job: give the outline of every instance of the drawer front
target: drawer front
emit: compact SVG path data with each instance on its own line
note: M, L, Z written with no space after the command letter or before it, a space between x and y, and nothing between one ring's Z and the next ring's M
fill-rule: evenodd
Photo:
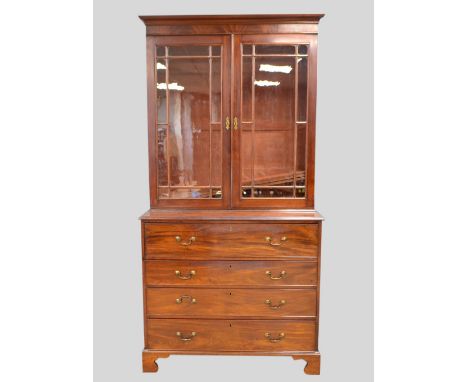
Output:
M316 313L316 304L317 294L316 289L246 289L236 288L228 289L180 288L148 288L146 292L146 306L148 318L156 318L160 316L183 317L257 317L274 318L299 318L314 317Z
M168 319L148 319L147 324L147 341L150 349L163 350L206 351L316 351L316 324L314 320L212 320Z
M182 224L174 225L146 223L144 227L145 243L145 257L157 259L178 258L190 259L223 258L254 258L295 257L299 258L308 257L317 257L320 240L318 224L248 224L234 223Z
M229 286L233 285L240 286L257 286L266 287L289 286L315 286L317 282L317 262L281 261L200 261L150 260L144 262L145 270L145 281L147 286Z

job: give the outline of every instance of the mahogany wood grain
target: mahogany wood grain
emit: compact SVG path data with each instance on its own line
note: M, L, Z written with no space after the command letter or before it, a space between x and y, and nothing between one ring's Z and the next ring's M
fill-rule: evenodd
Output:
M306 361L306 364L304 369L304 373L310 375L319 375L320 373L320 360L321 358L319 353L315 354L307 355L294 355L291 357L295 360L301 359Z
M208 34L214 35L219 34L238 34L242 33L246 34L251 33L259 34L280 33L317 33L317 24L324 14L309 14L291 15L224 15L202 16L140 16L140 19L145 23L147 35L190 35L197 34L201 35Z
M157 352L144 350L142 353L143 372L157 372L159 368L157 362L156 364L157 359L161 358L165 358L169 357L169 354L165 353L159 353Z
M317 61L318 24L323 14L283 15L149 16L140 16L146 27L150 208L141 218L144 327L145 347L142 354L143 372L158 371L157 359L176 354L205 355L259 355L288 356L306 361L304 373L320 374L320 355L318 345L322 216L314 210ZM241 89L241 44L293 45L297 55L301 45L308 44L307 89L302 75L302 98L307 94L306 115L298 119L298 103L291 104L292 82L282 81L282 88L275 92L276 112L268 112L268 97L259 93L251 105L252 117L257 111L259 120L242 120ZM208 74L204 68L197 77L187 55L174 66L177 79L196 100L195 104L209 103L209 113L203 114L198 106L188 115L189 119L180 135L182 155L176 154L166 141L158 143L158 126L156 84L160 82L156 69L156 45L170 47L205 46L222 46L217 51L207 50ZM305 198L241 197L243 174L249 171L253 174L249 186L266 187L305 181ZM199 189L222 186L222 197L206 199L184 191L171 194L167 186L158 194L158 184L163 178L167 185ZM241 130L259 133L253 138L254 146L266 145L265 151L252 149L254 165L241 167L240 157L247 158L240 145ZM213 121L212 87L219 89L221 109ZM166 102L166 119L158 122L170 132L170 102ZM171 82L171 56L166 71L162 82ZM281 64L285 57L276 54L272 62ZM290 136L294 137L292 146L280 144ZM296 150L299 144L297 122L301 125L300 152ZM299 84L294 81L294 98L298 99ZM240 118L239 129L234 129L234 116ZM176 100L174 94L166 91L167 100ZM232 127L228 131L223 123L227 117ZM212 146L214 124L218 141ZM294 59L294 73L299 73L298 60ZM215 78L212 74L214 61L218 64ZM168 162L159 169L159 157ZM289 122L297 124L293 132ZM178 51L169 47L165 53ZM180 199L164 199L171 195ZM295 117L291 119L291 106ZM252 83L252 95L256 86ZM276 195L288 195L281 191Z
M199 261L169 260L144 260L146 286L182 286L186 287L201 286L219 286L277 287L283 286L298 287L316 286L318 271L316 262L278 261ZM283 271L287 273L280 279L272 279L272 277L279 277ZM180 271L180 277L192 277L188 279L181 279L174 272ZM192 271L196 272L193 276L189 275ZM271 272L271 277L266 273L267 271Z
M314 351L315 335L315 320L203 320L177 319L147 319L148 331L148 343L151 349L160 350L199 350L232 351L281 351L285 350L292 351ZM270 338L276 342L272 342L264 335L270 332ZM191 340L184 341L180 338L191 338ZM182 337L177 336L178 331ZM284 333L283 339L280 334Z
M318 234L319 230L318 224L301 225L297 224L179 224L147 224L145 226L145 258L150 259L186 259L241 258L245 257L252 258L273 258L286 257L293 258L317 258L319 242Z
M316 316L316 289L244 289L174 288L146 288L147 318L177 317L184 318L256 318L312 318Z
M262 210L235 209L229 210L199 210L163 209L150 209L139 218L143 222L200 222L207 221L220 222L225 221L246 223L244 222L271 222L276 223L280 222L297 223L317 223L323 220L322 214L312 209Z

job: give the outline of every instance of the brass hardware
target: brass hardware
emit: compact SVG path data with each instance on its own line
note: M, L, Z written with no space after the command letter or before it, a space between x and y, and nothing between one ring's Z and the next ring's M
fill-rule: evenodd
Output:
M277 338L273 338L271 337L271 333L267 332L265 334L266 339L267 338L268 338L270 342L278 342L285 338L285 334L281 332Z
M269 300L265 300L265 304L266 304L272 309L279 309L282 305L286 304L286 300L282 300L276 305L272 305L272 304L271 300L267 299Z
M233 124L234 131L235 130L237 130L238 126L238 121L237 117L234 117Z
M230 118L228 117L226 117L225 122L225 126L226 130L229 130L230 128Z
M268 270L264 273L270 277L270 279L274 280L278 280L284 278L285 275L286 277L286 271L281 271L279 276L278 277L274 277L272 276L272 272Z
M285 236L281 237L280 242L276 242L276 244L271 237L267 236L268 237L265 237L266 242L270 244L272 246L281 246L282 244L281 242L285 242L287 239L287 237Z
M192 244L196 239L196 237L195 236L191 236L188 240L187 242L182 242L182 240L181 236L175 236L176 241L181 245L184 246L188 246Z
M180 296L180 297L176 299L176 303L179 304L181 304L182 303L184 299L188 299L192 304L196 303L196 299L191 297L192 296L187 295L184 295Z
M190 279L196 274L195 270L191 270L189 274L185 276L181 274L179 270L177 270L176 269L175 274L179 279L187 280Z
M191 332L191 334L187 336L185 336L180 332L176 332L176 334L182 342L183 341L190 341L195 337L197 333L195 332Z

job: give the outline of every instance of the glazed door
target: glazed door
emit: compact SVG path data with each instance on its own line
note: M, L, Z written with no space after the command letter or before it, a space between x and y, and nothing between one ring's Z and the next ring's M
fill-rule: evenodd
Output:
M148 86L150 137L150 160L151 202L152 207L226 208L230 205L230 131L225 127L230 127L230 38L226 36L157 36L148 38Z
M235 37L234 52L233 125L238 128L233 129L233 169L232 201L234 207L253 208L313 208L315 116L315 95L316 35L243 35Z

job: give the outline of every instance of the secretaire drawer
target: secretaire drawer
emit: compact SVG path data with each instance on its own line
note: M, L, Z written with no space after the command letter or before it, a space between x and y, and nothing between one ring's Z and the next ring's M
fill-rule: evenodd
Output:
M225 258L238 258L247 257L270 258L286 256L291 257L317 257L320 240L318 224L257 224L233 223L179 224L145 223L144 228L145 258L172 258L176 257L198 259L204 259L208 257Z
M264 289L257 288L253 289L233 288L228 289L182 288L162 288L156 287L146 289L146 300L147 318L156 318L164 316L193 318L198 317L218 318L231 317L290 318L316 317L317 289Z
M178 319L148 319L147 324L147 341L150 348L160 350L190 350L223 351L312 351L316 350L316 324L314 320L203 320Z
M156 286L204 286L223 285L276 287L277 286L312 286L317 284L317 263L312 261L305 262L295 261L203 261L167 260L146 260L144 263L146 284Z

